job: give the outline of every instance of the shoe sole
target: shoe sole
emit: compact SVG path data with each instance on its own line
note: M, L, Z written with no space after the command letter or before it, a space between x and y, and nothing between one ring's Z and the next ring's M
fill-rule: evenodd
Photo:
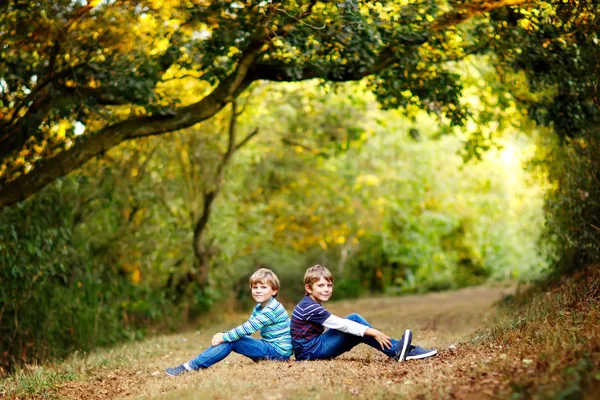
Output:
M404 334L403 338L404 338L403 346L401 351L399 357L397 358L398 362L402 362L406 360L406 353L412 341L412 334L411 330L407 329Z
M177 375L171 374L167 371L165 371L166 375L170 376L171 377L175 377L179 375Z
M433 356L437 354L437 350L434 349L429 352L415 356L408 356L407 355L406 360L413 360L427 358Z

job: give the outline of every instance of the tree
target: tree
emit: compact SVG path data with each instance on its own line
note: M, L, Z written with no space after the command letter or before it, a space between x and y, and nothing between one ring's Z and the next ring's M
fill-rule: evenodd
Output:
M199 191L195 190L190 191L196 194L195 198L190 201L194 207L190 212L193 227L194 271L187 276L188 280L194 279L203 285L207 278L210 266L211 250L204 240L205 232L209 222L214 202L221 190L226 169L234 154L251 140L258 132L258 128L246 135L242 140L237 141L237 120L243 111L238 111L237 101L233 100L231 104L231 115L227 131L227 148L217 161L214 176L207 178L205 172L203 188ZM201 175L202 168L201 161L191 159L187 161L189 174L188 181L190 185L198 185L193 178Z
M472 24L472 29L464 33L459 26L471 18L497 9L525 4L527 0L500 0L485 2L416 2L407 4L401 1L374 2L353 0L325 1L209 1L191 0L157 5L152 0L91 2L84 6L73 0L39 1L10 0L1 5L0 74L0 208L27 198L58 178L124 141L179 130L210 118L257 80L296 81L317 78L332 81L350 81L368 78L383 107L396 107L413 103L456 124L462 123L469 114L459 103L461 88L458 76L448 70L445 62L484 49L489 36L486 22ZM164 89L170 79L180 79L191 77L206 81L207 93L189 104L181 104L178 98L165 95Z

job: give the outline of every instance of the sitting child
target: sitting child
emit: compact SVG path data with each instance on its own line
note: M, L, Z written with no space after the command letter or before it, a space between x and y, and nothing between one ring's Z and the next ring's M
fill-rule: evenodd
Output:
M173 368L168 368L164 371L170 376L177 376L187 371L197 370L207 368L224 359L233 351L243 355L255 361L264 360L271 360L288 361L292 353L292 345L290 333L290 320L286 310L275 298L280 287L279 279L275 273L269 269L261 268L252 275L249 280L252 297L257 303L248 321L232 330L214 335L211 341L211 346L193 360ZM260 329L262 341L248 336Z
M292 314L291 330L293 346L296 360L309 360L332 359L350 350L360 343L364 343L378 350L400 362L407 360L425 358L438 354L436 349L428 350L418 346L411 346L412 333L409 329L405 330L403 337L399 340L395 340L375 329L362 317L357 314L352 314L344 318L340 318L330 313L322 307L322 303L328 301L332 294L334 277L328 269L320 265L315 265L307 270L304 277L306 295L295 308ZM330 329L324 333L325 327Z

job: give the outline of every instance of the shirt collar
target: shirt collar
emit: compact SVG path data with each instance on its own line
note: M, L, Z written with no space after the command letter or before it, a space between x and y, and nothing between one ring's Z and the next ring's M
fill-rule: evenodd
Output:
M274 297L272 297L269 301L265 307L265 308L269 306L273 301L276 301L276 298ZM255 310L259 310L264 309L262 308L260 303L259 303L255 306Z

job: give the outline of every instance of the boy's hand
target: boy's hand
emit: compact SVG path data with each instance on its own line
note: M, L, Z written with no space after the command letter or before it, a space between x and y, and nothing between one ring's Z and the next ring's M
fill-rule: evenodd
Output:
M383 350L388 349L390 349L392 346L391 338L383 333L373 328L368 328L366 332L365 331L365 335L372 336L379 344Z
M223 334L224 333L220 332L216 334L215 334L211 340L211 345L214 346L212 347L217 346L225 342L224 337L223 339Z

